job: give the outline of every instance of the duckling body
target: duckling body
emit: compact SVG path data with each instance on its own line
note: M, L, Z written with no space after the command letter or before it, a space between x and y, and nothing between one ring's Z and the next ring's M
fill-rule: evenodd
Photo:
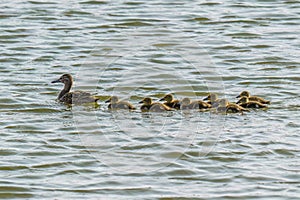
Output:
M267 108L267 106L257 101L250 101L248 97L244 96L236 103L239 105L245 108Z
M141 101L138 103L143 103L143 104L140 109L141 109L142 112L150 111L155 112L172 111L173 109L169 107L164 104L156 102L153 102L151 98L147 97L145 98Z
M195 101L191 101L189 98L185 98L183 99L182 99L181 103L181 107L179 107L183 110L200 109L207 109L211 107L211 105L207 103L200 100Z
M172 94L168 94L161 99L159 100L161 101L165 101L163 104L171 108L180 109L180 102L179 100L175 100Z
M96 97L87 92L81 91L76 91L70 92L73 83L73 79L71 75L69 74L65 74L60 77L60 78L56 80L51 82L51 83L55 83L59 82L64 83L64 87L59 94L57 100L64 103L71 104L77 104L90 103L97 102L99 99Z
M128 102L124 101L120 101L118 97L117 96L113 96L111 97L106 101L104 102L107 103L111 103L108 105L108 109L116 110L119 109L124 109L133 110L136 108L133 105Z
M249 112L250 110L246 108L244 108L238 105L233 103L229 103L227 99L220 99L219 104L217 108L217 112L224 113L243 113L243 111Z
M210 93L207 97L203 99L204 101L207 100L207 103L211 105L211 107L215 108L218 107L220 99L218 99L218 95L214 93Z
M244 91L240 93L236 98L240 98L244 96L247 97L248 97L249 101L254 101L264 104L270 104L270 101L268 100L266 100L260 97L256 96L250 96L250 93L248 91Z

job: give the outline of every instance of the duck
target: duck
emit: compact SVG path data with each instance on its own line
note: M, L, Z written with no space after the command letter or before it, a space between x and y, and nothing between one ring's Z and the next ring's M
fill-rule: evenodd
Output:
M117 109L124 109L133 110L136 108L133 105L128 102L124 101L120 101L118 97L116 96L112 96L107 100L106 99L105 103L111 103L108 105L108 109L116 110Z
M270 101L268 100L266 100L260 97L256 96L250 96L250 92L246 91L242 91L236 98L240 98L244 96L248 97L249 101L254 101L259 102L263 104L270 104Z
M158 101L166 101L163 104L171 108L180 109L180 102L179 100L175 100L172 94L168 94L166 95Z
M70 92L71 88L73 84L73 79L71 75L72 74L63 74L60 78L51 82L52 83L58 83L60 82L64 84L64 87L60 92L57 98L58 101L61 102L68 104L78 104L91 103L95 103L100 99L96 97L87 92L81 91L76 91Z
M198 109L206 109L211 108L211 105L206 102L199 100L195 101L191 101L191 99L186 97L181 100L181 107L179 107L183 110Z
M158 102L153 102L151 98L149 97L147 97L145 98L141 101L138 103L143 103L143 104L140 109L141 109L142 112L150 111L157 112L170 111L175 110L166 105Z
M214 107L218 107L219 102L218 95L214 93L210 93L210 94L202 100L207 101L207 103L211 105L211 107L216 108Z
M242 96L236 104L237 104L245 108L267 108L267 106L266 105L261 103L257 101L250 101L248 97L244 96Z
M250 112L250 110L239 105L234 103L228 103L230 102L226 99L220 99L219 102L219 104L216 110L217 110L217 112L228 114L226 113L242 113L243 115L243 111L248 112Z

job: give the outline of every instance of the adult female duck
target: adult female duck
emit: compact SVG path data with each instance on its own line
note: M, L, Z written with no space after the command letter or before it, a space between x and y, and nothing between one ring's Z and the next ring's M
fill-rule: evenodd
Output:
M91 103L95 102L99 100L100 99L96 97L87 92L81 91L76 91L70 92L73 83L73 79L71 75L69 74L63 74L60 78L56 80L51 82L52 83L57 83L59 82L64 83L64 87L59 94L57 100L64 103L71 104L76 104Z

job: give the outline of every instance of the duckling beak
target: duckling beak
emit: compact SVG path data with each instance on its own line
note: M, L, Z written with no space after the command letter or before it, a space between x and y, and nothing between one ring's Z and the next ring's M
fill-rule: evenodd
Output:
M241 96L242 95L238 95L237 97L236 95L236 98L240 98Z
M104 102L107 103L108 103L112 100L110 99L109 99Z
M140 103L138 104L144 103L144 100L141 101L137 103Z
M202 100L208 100L208 97L206 97Z
M166 99L164 97L159 100L160 101L164 101Z
M60 81L62 80L58 79L53 81L50 83L55 83L62 82Z

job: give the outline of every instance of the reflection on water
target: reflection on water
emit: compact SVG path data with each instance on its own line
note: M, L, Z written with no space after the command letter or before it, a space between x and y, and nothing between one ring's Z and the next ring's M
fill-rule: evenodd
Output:
M1 2L0 23L0 43L3 51L0 55L1 91L0 95L1 157L0 171L1 175L0 198L13 198L72 199L85 197L90 199L109 198L148 198L159 199L170 198L239 199L258 198L299 198L299 99L299 21L298 12L300 5L295 1L270 2L266 1L241 2L235 1L214 2L198 1L193 2L141 1L83 1L50 2L36 1ZM141 98L148 96L156 100L171 92L178 99L189 97L194 100L203 98L210 92L215 92L233 102L242 89L271 100L271 104L267 110L254 110L244 115L219 115L211 112L175 111L164 113L142 113L138 111L109 111L104 101L112 94L131 102L138 108ZM54 101L61 87L49 83L63 73L71 73L76 81L72 90L84 90L100 96L99 107L81 106L69 107Z

